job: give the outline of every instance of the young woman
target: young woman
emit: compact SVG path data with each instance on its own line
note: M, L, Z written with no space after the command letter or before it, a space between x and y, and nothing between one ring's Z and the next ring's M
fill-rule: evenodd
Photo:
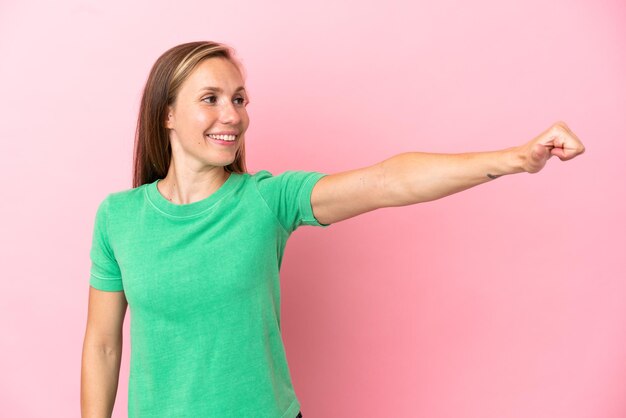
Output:
M248 174L245 162L245 133L249 124L243 69L230 46L212 42L191 42L167 50L153 66L143 93L137 127L133 188L108 194L96 211L92 243L88 317L83 349L81 380L82 417L111 417L116 394L122 349L122 328L127 305L131 312L131 348L128 417L204 417L301 418L300 405L293 388L281 336L279 271L287 238L300 225L326 226L378 208L409 205L441 198L508 174L540 171L552 155L566 161L584 152L583 145L562 121L557 123L526 144L498 151L458 154L402 153L368 167L330 175L318 172L288 171L276 176L265 170Z

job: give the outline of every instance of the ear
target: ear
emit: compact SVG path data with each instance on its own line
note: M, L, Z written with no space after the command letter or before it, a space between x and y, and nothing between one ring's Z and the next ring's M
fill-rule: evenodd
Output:
M174 125L174 121L173 110L171 106L167 106L166 112L165 115L165 127L168 129L173 129Z

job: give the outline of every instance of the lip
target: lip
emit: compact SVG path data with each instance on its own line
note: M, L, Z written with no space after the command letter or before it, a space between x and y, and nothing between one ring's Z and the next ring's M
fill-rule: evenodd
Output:
M238 132L234 131L225 131L223 132L211 132L206 134L209 135L234 135L238 136L239 134Z

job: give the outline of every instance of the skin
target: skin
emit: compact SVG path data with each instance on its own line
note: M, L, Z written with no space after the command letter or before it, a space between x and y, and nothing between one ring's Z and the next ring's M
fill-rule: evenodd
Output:
M378 208L409 205L434 200L453 194L506 175L525 172L536 173L543 169L549 159L556 156L563 161L568 161L583 153L586 149L578 138L564 122L558 121L536 137L522 145L496 151L453 154L440 154L417 152L408 152L399 154L371 166L325 176L317 182L312 191L311 200L314 216L323 224L335 223Z
M396 155L371 166L328 175L320 179L311 192L311 206L315 217L323 224L331 224L378 208L414 204L437 199L510 174L540 172L551 157L556 156L562 161L568 161L583 153L585 148L578 138L564 122L558 121L533 139L521 145L497 151L451 154L408 152ZM166 124L170 134L172 158L166 177L157 183L158 191L174 204L187 204L206 198L222 186L229 176L223 168L234 161L237 149L241 144L250 121L245 108L248 102L245 91L237 90L245 85L237 67L228 60L221 58L211 58L200 63L181 87L175 102L168 110ZM122 329L127 303L123 292L108 292L97 290L90 286L87 325L84 342L81 375L81 417L111 417L117 388L122 350ZM205 137L208 132L236 131L240 134L234 147L227 147L213 143ZM220 87L220 92L201 91L204 86Z
M117 392L123 345L123 324L128 304L123 291L115 292L102 291L89 286L88 313L86 330L84 339L81 363L81 418L100 418L111 417Z
M223 168L235 160L236 152L244 139L250 121L245 107L249 102L241 74L235 64L221 57L214 57L202 61L182 84L173 106L169 106L166 126L169 130L172 157L167 175L157 183L158 190L174 204L187 204L204 199L220 188L230 175ZM206 133L235 131L239 133L234 146L223 146L206 139ZM218 87L223 91L206 91L202 89L207 86ZM238 90L241 86L245 90Z

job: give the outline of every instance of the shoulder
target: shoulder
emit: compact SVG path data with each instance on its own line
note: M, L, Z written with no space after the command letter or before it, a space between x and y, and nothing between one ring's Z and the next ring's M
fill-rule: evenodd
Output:
M249 180L259 183L257 182L264 180L268 178L274 177L273 173L267 170L259 170L259 171L252 173L244 173L243 175L249 178Z
M148 183L134 188L124 189L112 192L108 194L107 198L119 200L132 199L138 195L143 194L145 189L151 185L151 183Z
M267 170L261 170L250 177L255 184L257 189L264 198L271 200L288 201L301 199L306 202L309 197L311 190L317 181L327 174L315 171L293 170L287 170L275 175Z
M305 183L315 178L326 175L326 174L314 171L294 170L287 170L278 174L274 174L267 170L261 170L253 174L250 174L250 179L256 183L265 186L278 185L287 186L291 186L297 184Z
M133 188L119 190L108 193L102 201L100 205L106 207L107 212L123 210L127 210L128 209L136 204L142 204L146 190L151 184L145 184L140 186Z

